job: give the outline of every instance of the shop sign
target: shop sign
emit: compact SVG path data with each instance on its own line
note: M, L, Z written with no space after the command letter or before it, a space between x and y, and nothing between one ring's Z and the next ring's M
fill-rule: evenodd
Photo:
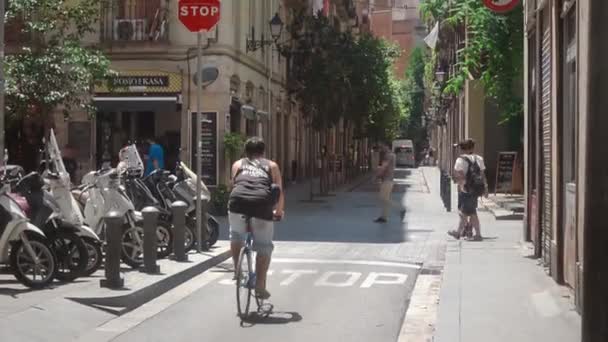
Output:
M169 87L169 76L133 76L118 76L111 79L111 83L112 87L138 87L142 88L153 87Z
M200 140L196 137L197 119L197 112L191 114L192 119L191 132L191 164L193 172L197 172L196 164L197 156L197 140L200 141L202 149L201 163L202 165L202 180L206 186L211 187L218 185L218 173L219 169L218 164L218 112L203 112L201 126L201 135Z
M151 70L133 70L131 71L121 71L114 77L105 82L95 85L95 94L123 94L132 96L134 94L178 94L182 93L182 74Z

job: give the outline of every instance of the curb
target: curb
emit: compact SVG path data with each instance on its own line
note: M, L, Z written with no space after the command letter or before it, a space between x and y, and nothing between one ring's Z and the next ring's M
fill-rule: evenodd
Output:
M155 298L188 281L200 274L230 258L231 252L229 248L225 251L212 257L167 277L159 281L144 287L129 294L121 296L109 297L66 297L66 299L85 305L94 307L118 316L123 315L139 307Z

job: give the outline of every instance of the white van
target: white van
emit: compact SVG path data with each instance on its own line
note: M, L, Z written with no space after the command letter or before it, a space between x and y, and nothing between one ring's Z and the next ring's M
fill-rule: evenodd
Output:
M416 167L414 148L413 141L405 139L401 139L399 140L394 140L392 144L392 149L396 156L396 166Z

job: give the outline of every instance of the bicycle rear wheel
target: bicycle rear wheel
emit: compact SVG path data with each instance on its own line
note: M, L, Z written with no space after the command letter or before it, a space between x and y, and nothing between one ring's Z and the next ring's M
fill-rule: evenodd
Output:
M242 318L246 318L249 314L253 286L251 286L252 280L249 278L252 273L252 259L251 252L247 247L243 247L240 252L236 272L236 295L238 315Z

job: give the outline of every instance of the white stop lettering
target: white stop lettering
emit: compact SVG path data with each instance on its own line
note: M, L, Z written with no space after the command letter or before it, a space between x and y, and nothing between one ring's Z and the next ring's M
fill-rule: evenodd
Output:
M209 7L210 6L190 5L187 5L180 7L180 16L184 17L189 16L204 16L202 17L210 16L214 16L218 15L219 11L219 7L215 6Z

